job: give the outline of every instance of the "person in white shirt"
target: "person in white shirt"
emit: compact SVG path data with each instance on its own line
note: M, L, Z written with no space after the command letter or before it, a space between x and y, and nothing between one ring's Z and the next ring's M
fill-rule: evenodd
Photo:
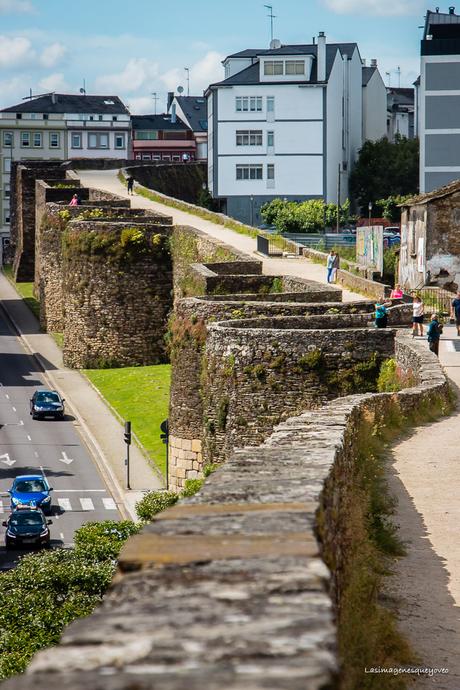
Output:
M413 300L413 337L418 335L423 336L424 307L424 305L420 297L416 295Z

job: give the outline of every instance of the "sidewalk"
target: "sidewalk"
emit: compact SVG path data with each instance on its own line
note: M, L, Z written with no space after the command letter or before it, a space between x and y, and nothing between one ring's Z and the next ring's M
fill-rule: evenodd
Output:
M44 370L44 376L48 381L50 386L59 390L66 399L71 412L76 418L76 425L81 427L82 438L121 510L123 517L136 519L134 503L142 497L144 490L161 489L163 484L137 446L131 444L130 455L131 492L126 490L125 446L123 438L123 427L113 415L99 394L80 372L64 367L61 352L51 335L40 332L37 320L5 276L0 272L0 299L5 310L19 333L25 348L36 356Z
M326 267L314 263L304 258L265 258L256 253L256 240L190 213L178 210L163 204L155 202L138 195L128 195L126 188L117 178L118 170L96 171L89 171L79 170L77 174L83 186L90 187L110 192L130 199L133 208L140 208L153 210L172 217L174 224L192 226L248 254L253 255L263 263L263 273L269 275L292 275L326 284ZM342 289L343 302L359 300L364 299L362 295Z

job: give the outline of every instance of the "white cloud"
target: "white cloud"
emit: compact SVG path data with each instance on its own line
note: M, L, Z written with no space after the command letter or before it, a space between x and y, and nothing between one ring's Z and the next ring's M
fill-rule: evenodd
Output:
M62 73L54 73L43 78L38 82L38 86L45 91L49 92L56 91L67 91L69 87Z
M56 42L47 46L42 52L40 56L40 64L47 68L51 68L57 65L62 59L66 52L66 48L62 43Z
M31 61L35 54L30 41L28 38L20 37L15 37L11 38L7 36L0 36L0 67L14 67Z
M96 88L104 91L125 92L131 93L139 89L144 86L148 86L158 75L158 64L145 58L131 58L128 62L122 72L98 77L95 82Z
M154 114L154 102L152 98L147 96L143 97L133 97L128 99L124 101L131 113L135 115ZM165 102L162 106L161 102L157 102L157 113L162 112L165 108L166 104Z
M32 4L29 0L0 0L0 13L34 13L35 9Z
M216 51L209 51L202 59L195 63L190 68L190 94L199 96L210 83L223 79L223 72L221 62L225 57ZM182 85L186 90L186 75L184 69L176 67L167 71L160 78L166 86L168 90L175 91L178 85Z
M426 3L422 0L323 0L324 4L331 10L339 14L362 14L386 16L417 15L422 14L425 8Z
M26 96L23 76L17 76L7 80L0 81L0 108L8 107L12 105L20 102L22 97Z

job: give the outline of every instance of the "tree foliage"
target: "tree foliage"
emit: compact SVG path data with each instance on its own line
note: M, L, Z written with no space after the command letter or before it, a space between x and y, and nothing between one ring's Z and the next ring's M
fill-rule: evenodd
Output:
M390 196L384 199L380 199L376 201L376 206L379 210L384 218L392 222L398 223L400 222L401 212L399 205L408 200L412 195L409 194L405 195L396 195Z
M404 137L398 136L393 144L385 137L375 142L366 141L360 151L359 156L350 177L350 192L353 199L361 208L363 213L367 213L368 202L375 204L377 200L400 195L412 195L418 193L419 177L419 143L417 139L408 139Z
M337 222L337 204L327 204L321 199L317 199L301 202L285 201L278 198L264 204L261 208L261 215L266 223L274 225L278 233L312 233L321 231L328 227L335 227ZM350 215L350 203L348 199L339 209L339 223L341 227L353 221Z

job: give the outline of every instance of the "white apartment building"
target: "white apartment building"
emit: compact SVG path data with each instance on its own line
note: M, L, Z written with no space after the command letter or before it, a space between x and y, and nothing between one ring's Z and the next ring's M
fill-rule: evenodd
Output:
M70 95L51 93L46 95L28 99L21 103L4 109L0 111L0 232L2 237L9 238L9 228L10 206L9 208L11 162L21 160L62 160L82 158L118 158L125 159L129 157L131 130L130 113L117 96Z
M208 100L208 186L213 197L219 200L222 211L240 220L256 225L261 222L259 210L263 203L277 197L292 200L322 198L329 202L344 201L348 195L349 174L362 144L363 130L363 65L356 43L328 44L322 31L311 45L283 45L275 39L268 50L249 49L229 56L224 60L225 80L209 86L205 94ZM385 134L385 117L383 117L381 137Z
M385 135L387 124L387 91L383 80L378 69L376 59L372 59L369 67L364 63L362 70L363 102L363 115L362 119L363 133L363 141L369 140L376 141Z

